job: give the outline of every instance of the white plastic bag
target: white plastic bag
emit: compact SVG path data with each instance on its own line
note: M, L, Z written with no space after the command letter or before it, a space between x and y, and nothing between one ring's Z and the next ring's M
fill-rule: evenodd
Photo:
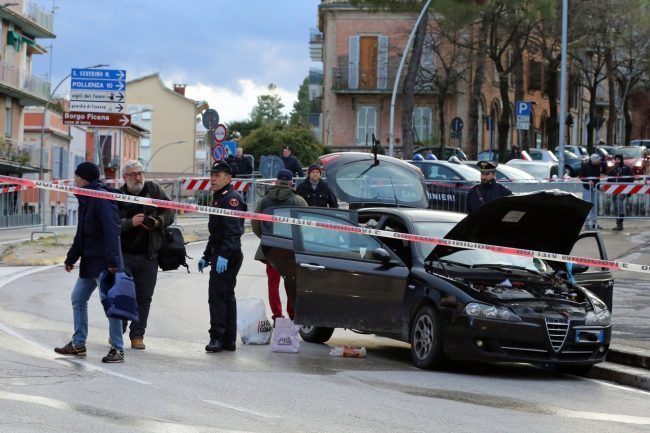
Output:
M271 349L273 352L292 353L298 353L300 346L300 341L298 329L289 318L276 318L275 323L275 327L272 338Z
M265 305L263 299L248 298L246 299L237 300L237 329L243 344L260 345L269 344L273 330L272 326L266 315Z

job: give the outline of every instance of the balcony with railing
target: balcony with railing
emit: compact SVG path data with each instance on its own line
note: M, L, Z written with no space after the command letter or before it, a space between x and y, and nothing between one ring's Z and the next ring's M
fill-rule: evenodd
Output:
M346 67L332 68L332 90L337 93L342 94L391 94L397 73L398 66L396 62L388 64L383 74L379 74L378 67L366 68L361 67L357 68ZM416 81L415 90L415 94L436 94L431 81L424 78L421 74Z
M309 49L310 55L310 59L315 62L322 62L323 48L323 34L317 29L311 27L310 32Z
M32 144L11 139L0 135L0 161L11 163L15 165L36 167L40 165L40 147Z
M50 81L38 77L13 65L0 61L0 90L9 95L23 100L21 105L44 105L48 99L50 90Z
M50 38L54 37L53 22L53 14L42 7L35 0L21 0L10 3L7 7L0 8L0 15L8 21L18 23L23 31L35 38Z

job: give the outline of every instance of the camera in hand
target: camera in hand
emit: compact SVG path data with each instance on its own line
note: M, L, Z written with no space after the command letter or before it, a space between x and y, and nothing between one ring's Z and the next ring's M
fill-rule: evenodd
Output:
M156 224L156 219L150 216L146 216L148 217L145 217L142 223L145 227L150 228L154 228Z

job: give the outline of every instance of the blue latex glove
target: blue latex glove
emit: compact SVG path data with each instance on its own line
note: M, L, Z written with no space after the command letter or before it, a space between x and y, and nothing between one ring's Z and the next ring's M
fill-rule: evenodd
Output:
M220 256L217 258L216 267L216 272L218 273L222 273L227 270L228 259Z
M198 262L198 271L202 273L203 273L203 269L209 266L210 264L208 261L203 258L200 258Z

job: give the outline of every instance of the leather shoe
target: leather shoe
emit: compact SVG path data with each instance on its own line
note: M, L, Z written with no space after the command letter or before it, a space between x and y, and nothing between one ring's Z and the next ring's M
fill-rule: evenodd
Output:
M131 339L131 347L134 349L138 349L143 350L147 347L146 346L144 343L142 338L133 338L135 339Z
M206 345L205 350L207 352L221 352L223 349L223 345L221 341L219 340L214 339L210 339L209 343Z
M234 342L230 343L227 343L223 344L223 350L230 351L236 351L236 343Z

